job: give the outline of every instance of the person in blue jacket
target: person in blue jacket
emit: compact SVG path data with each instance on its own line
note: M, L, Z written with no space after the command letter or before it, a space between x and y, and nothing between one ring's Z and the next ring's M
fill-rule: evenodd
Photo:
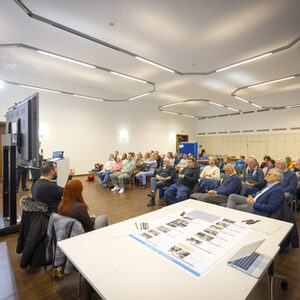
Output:
M192 200L193 199L210 203L218 204L222 204L227 203L228 197L231 194L239 193L242 185L241 182L241 178L234 172L234 168L232 164L227 164L224 168L226 177L223 181L222 185L215 189L214 190L210 190L206 193L193 193L191 196Z
M283 174L282 170L276 168L272 168L267 174L265 178L268 184L260 191L255 195L249 196L248 198L243 196L233 194L228 197L227 207L268 217L276 210L284 199L284 190L280 182L282 180Z
M281 184L284 190L285 195L285 199L289 202L293 200L296 193L298 183L298 179L296 174L292 171L288 169L287 170L287 165L285 160L281 159L277 159L275 163L276 168L280 169L284 172L283 177L281 181Z

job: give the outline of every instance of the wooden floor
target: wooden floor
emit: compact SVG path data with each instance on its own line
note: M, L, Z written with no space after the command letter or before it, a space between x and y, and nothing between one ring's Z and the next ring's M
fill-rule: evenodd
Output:
M55 280L53 278L53 271L50 267L46 270L28 268L24 270L19 267L21 256L16 254L17 234L8 235L0 237L0 299L19 299L30 300L41 299L45 300L56 299L77 299L78 274L75 274ZM149 208L146 205L149 199L147 195L149 188L145 190L141 190L137 187L131 185L127 187L125 193L120 195L109 190L102 190L102 185L91 182L85 182L85 178L78 177L84 184L84 198L89 206L89 212L96 215L107 214L110 224L116 223L160 208L164 206L164 200L156 200L156 206ZM280 286L280 280L275 280L274 289L274 299L280 300L287 299L289 300L300 299L300 250L290 247L275 260L275 271L287 277L289 282L289 286L287 290L282 290ZM265 275L248 299L258 300L268 299L268 277ZM298 224L298 230L300 233L300 212L298 212L298 216L295 214ZM239 288L237 283L233 282L231 287L227 287L233 289ZM99 295L93 294L93 299L100 299ZM25 193L19 193L18 198L19 200ZM143 300L141 299L123 299L126 300ZM1 214L2 208L0 203Z

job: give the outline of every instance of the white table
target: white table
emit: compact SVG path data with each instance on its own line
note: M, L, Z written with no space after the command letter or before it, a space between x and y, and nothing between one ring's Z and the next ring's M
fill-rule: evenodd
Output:
M187 200L141 216L97 230L59 242L58 245L84 277L103 299L115 300L120 299L140 300L166 299L179 300L186 299L190 300L195 299L245 299L260 280L246 274L229 266L226 261L243 245L259 240L265 239L264 243L257 249L259 253L269 256L271 264L279 250L279 245L291 229L293 224L271 219L194 200ZM261 219L259 223L255 224L256 228L254 234L236 248L216 265L212 268L210 272L201 278L197 278L153 251L128 236L134 222L150 222L189 207L238 221L249 219ZM271 234L268 230L277 227L277 231ZM120 232L119 236L115 235Z

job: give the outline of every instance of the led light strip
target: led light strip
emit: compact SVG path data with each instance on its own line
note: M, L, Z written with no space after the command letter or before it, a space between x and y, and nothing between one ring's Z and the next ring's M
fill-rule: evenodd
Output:
M178 105L185 103L185 101L180 101L182 102L178 102L164 105L161 107L168 107Z
M266 85L279 82L287 80L293 79L297 76L292 76L284 78L283 78L269 81L265 82L252 85L246 87L248 88L252 88Z
M148 60L138 56L134 57L139 60L152 65L162 69L169 72L174 73L175 73L175 71L166 67L165 67L161 65Z
M27 85L19 84L20 87L32 89L44 91L58 94L61 94L61 91L54 90L42 88L37 87L33 86L31 86Z
M209 103L220 107L224 107L224 105L211 101L208 101Z
M93 97L87 96L76 94L72 94L72 96L80 98L89 99L99 101L101 102L106 101L100 98Z
M151 93L148 93L150 92L146 93L133 97L127 100L131 101L139 98L142 97L149 95Z
M111 74L115 75L129 79L133 80L147 84L148 82L145 81L131 76L120 73L114 71L110 71Z

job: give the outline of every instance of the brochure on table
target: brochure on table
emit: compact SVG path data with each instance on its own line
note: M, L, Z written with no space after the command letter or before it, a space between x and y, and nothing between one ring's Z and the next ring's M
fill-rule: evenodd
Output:
M190 208L186 208L184 212L180 211L151 223L149 230L144 230L137 234L130 234L129 236L163 256L194 275L198 277L202 276L211 269L214 265L234 248L252 234L253 230L241 223L227 218L214 215Z

